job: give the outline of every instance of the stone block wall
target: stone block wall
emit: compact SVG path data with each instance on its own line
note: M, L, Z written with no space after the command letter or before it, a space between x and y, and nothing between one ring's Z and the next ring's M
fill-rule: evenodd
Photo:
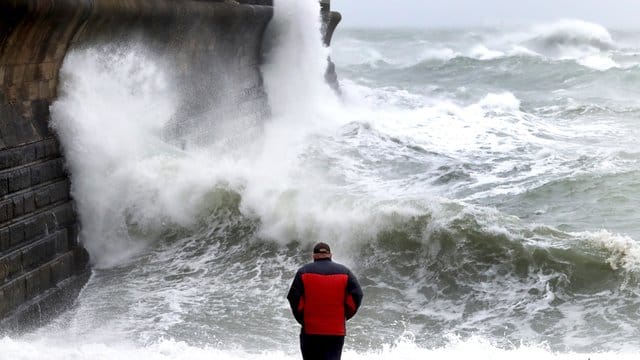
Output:
M63 291L65 282L71 279L80 278L86 267L87 256L77 242L77 225L72 201L70 197L70 183L64 168L64 162L59 150L59 146L54 138L46 138L41 140L5 149L0 151L0 212L0 318L13 314L0 323L6 329L17 329L27 316L32 318L36 323L41 320L42 311L34 314L39 297L49 291ZM23 310L18 313L16 309Z
M42 300L58 292L60 297L75 287L65 285L86 277L87 255L79 245L77 238L77 224L70 194L70 185L58 143L48 127L50 105L56 94L59 70L73 35L86 14L63 1L58 9L44 1L5 1L0 4L0 320L0 330L15 329L29 317L34 324L47 317L47 311L55 305L38 307Z

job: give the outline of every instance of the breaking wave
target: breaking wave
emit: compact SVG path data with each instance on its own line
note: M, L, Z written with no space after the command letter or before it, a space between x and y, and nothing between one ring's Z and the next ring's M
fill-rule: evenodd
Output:
M501 31L490 29L476 31L462 44L438 44L436 39L413 39L411 46L404 43L407 39L402 39L398 45L389 39L382 48L368 48L364 53L353 50L350 58L345 60L345 65L368 65L375 69L387 67L404 69L435 62L447 62L459 58L486 61L508 58L529 57L538 57L550 61L569 60L588 68L600 71L629 66L629 64L622 65L614 59L619 47L610 32L602 25L574 19L567 19L548 24L534 26L527 30L506 29Z

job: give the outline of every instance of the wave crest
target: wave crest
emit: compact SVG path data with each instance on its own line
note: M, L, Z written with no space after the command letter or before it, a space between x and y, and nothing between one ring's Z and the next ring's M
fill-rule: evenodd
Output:
M542 52L555 51L564 51L575 48L584 49L595 49L601 51L608 51L616 48L613 38L607 29L601 25L580 20L572 19L566 19L547 25L539 26L534 28L527 43L537 50Z

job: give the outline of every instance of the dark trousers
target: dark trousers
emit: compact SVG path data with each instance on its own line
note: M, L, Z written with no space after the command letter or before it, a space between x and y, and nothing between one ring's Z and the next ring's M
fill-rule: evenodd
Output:
M306 335L308 334L300 333L300 341L302 356L304 360L340 360L343 346L344 344L344 336Z

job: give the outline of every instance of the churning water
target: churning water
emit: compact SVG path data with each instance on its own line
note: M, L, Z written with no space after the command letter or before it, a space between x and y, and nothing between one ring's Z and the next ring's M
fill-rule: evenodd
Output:
M298 359L297 328L284 299L295 270L309 259L310 245L319 240L330 242L337 260L351 267L364 287L365 297L360 313L349 323L344 359L632 359L640 350L640 209L640 126L640 33L611 30L575 19L529 27L440 30L337 29L331 54L343 84L340 99L322 82L327 50L320 43L317 2L278 1L275 18L268 35L276 38L263 69L272 117L235 146L170 141L164 131L180 101L168 68L138 45L112 52L94 48L69 54L62 71L61 96L52 108L54 129L60 135L73 177L73 192L82 219L82 240L92 255L94 273L73 308L49 324L28 334L0 339L0 359ZM238 137L237 133L221 133L217 138Z

